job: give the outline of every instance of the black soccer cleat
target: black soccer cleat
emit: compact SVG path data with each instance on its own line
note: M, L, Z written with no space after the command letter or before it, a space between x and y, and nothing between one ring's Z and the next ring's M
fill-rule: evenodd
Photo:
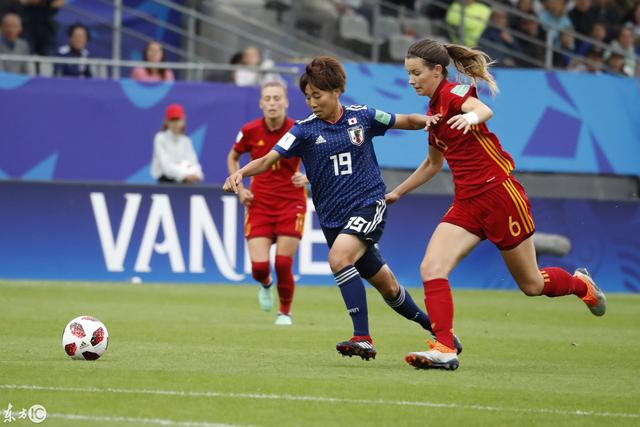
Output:
M377 353L372 340L369 336L353 336L350 340L341 342L336 345L336 350L342 355L351 357L355 355L360 357L364 360L374 359Z
M457 355L461 354L463 348L460 341L458 337L455 334L453 335L454 339L454 346L456 350Z

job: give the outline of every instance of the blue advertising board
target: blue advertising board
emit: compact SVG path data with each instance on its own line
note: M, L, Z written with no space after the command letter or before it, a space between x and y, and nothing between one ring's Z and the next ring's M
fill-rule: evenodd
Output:
M243 235L243 208L235 196L210 186L136 185L40 182L0 180L0 266L0 278L25 279L166 282L195 283L251 283L250 264ZM540 256L540 266L559 266L571 271L578 266L587 266L606 291L638 292L640 288L640 203L584 200L533 199L533 212L538 230L565 235L571 240L573 250L564 258ZM418 268L430 235L451 202L451 197L409 195L390 207L386 229L380 244L381 251L401 282L408 287L421 287ZM454 287L516 289L497 249L489 242L482 242L459 266L450 277ZM298 284L332 285L334 281L328 266L326 244L310 202L304 233L294 266Z
M3 130L0 146L0 178L51 180L85 180L151 183L149 168L154 134L161 128L165 106L175 102L185 104L187 116L187 133L192 139L202 165L207 183L222 183L226 175L226 156L241 125L262 115L258 105L259 89L220 83L167 82L156 84L142 83L126 79L115 81L33 78L0 73L0 126ZM516 170L523 171L640 175L640 88L634 79L563 72L553 73L537 70L500 70L495 72L502 91L494 100L484 93L480 96L496 112L489 124L516 162ZM406 73L401 66L347 64L347 91L343 96L343 103L367 104L386 111L408 113L425 111L427 98L416 96L406 82ZM427 151L424 131L391 131L374 142L381 167L414 168L421 162ZM306 117L309 112L298 89L291 86L289 115L297 119Z

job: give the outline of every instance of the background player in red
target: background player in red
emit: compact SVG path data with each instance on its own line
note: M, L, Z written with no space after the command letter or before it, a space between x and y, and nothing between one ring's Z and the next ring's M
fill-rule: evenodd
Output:
M252 276L261 284L258 295L260 306L264 311L270 311L273 305L272 282L270 270L269 253L272 243L276 244L275 268L280 306L278 316L275 323L279 325L292 325L291 306L294 294L293 259L303 232L306 209L306 176L299 172L300 158L281 159L273 165L269 171L252 179L251 189L241 187L237 193L242 204L246 206L245 230L252 266ZM264 116L244 125L239 133L227 159L229 173L233 175L239 168L239 159L243 153L249 153L252 160L264 156L293 125L294 121L286 116L288 102L286 86L279 82L270 82L262 87L259 104Z
M479 100L474 86L454 83L447 79L447 67L452 59L457 71L474 79L484 79L493 93L497 92L497 85L488 69L488 58L484 53L461 46L441 43L430 40L421 40L410 46L405 61L405 67L409 75L409 83L419 95L430 97L427 126L429 133L429 155L415 172L386 196L388 204L428 181L439 171L446 159L452 172L455 189L454 201L433 233L420 268L425 294L425 303L436 338L436 343L430 343L429 351L408 353L405 360L416 368L435 368L456 369L459 363L453 340L453 303L448 276L453 269L482 239L488 239L497 246L511 274L522 291L529 296L545 295L551 297L573 294L581 298L595 316L602 316L606 310L605 294L598 288L586 269L577 269L573 275L556 266L539 270L532 238L535 228L528 199L523 187L511 174L515 165L509 154L503 150L496 135L490 132L485 123L493 114L492 110Z

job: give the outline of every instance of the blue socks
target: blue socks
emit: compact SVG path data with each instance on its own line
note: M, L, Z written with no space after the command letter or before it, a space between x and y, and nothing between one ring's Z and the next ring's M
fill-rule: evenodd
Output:
M432 332L431 324L428 315L417 306L410 295L403 286L399 285L400 291L394 299L385 299L385 302L395 311L399 314L408 319L416 322L422 326L426 330Z
M345 267L333 275L339 288L348 311L352 319L354 330L354 336L369 336L368 317L368 313L365 288L360 275L353 265L350 265Z

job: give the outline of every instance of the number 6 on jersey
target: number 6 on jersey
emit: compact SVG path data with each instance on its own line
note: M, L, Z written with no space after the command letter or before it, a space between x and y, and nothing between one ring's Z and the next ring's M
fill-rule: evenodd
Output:
M333 160L334 172L335 176L352 174L352 165L350 152L346 152L344 153L340 153L337 155L333 155L329 157Z

